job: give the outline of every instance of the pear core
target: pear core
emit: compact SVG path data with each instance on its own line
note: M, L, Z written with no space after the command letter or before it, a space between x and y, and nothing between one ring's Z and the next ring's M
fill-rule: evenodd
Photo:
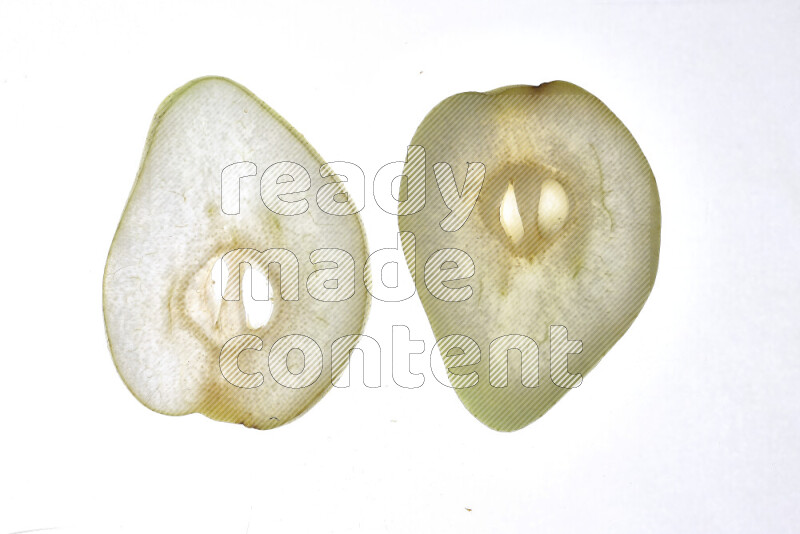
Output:
M541 185L537 210L537 226L540 236L547 239L557 233L565 225L569 212L569 200L566 192L559 182L548 177ZM520 214L513 182L509 182L508 186L500 204L499 215L502 228L511 241L512 245L520 245L525 235L525 226Z
M546 251L557 241L561 233L568 231L573 233L581 231L584 210L574 210L575 205L580 206L586 202L586 194L575 196L572 192L579 180L552 166L528 160L516 162L505 162L494 172L488 168L480 197L475 208L484 226L512 256L532 260ZM577 193L583 193L578 186Z

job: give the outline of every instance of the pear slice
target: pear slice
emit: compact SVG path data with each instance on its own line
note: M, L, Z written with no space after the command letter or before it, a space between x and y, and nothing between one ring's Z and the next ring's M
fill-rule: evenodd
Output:
M448 98L428 113L410 143L425 148L425 167L409 158L401 187L412 192L411 180L425 181L425 203L401 203L399 221L405 252L452 384L466 408L485 425L504 432L520 429L543 415L568 391L576 386L628 329L649 296L656 276L660 243L660 208L656 182L647 161L629 131L601 101L575 85L559 81L536 86L512 86L485 93L463 93ZM468 200L478 187L481 191L473 207Z
M366 284L354 282L368 256L363 224L339 180L321 178L322 158L288 123L248 91L230 80L213 77L194 80L171 94L158 109L149 132L141 166L109 252L103 283L103 305L109 346L119 374L132 393L147 407L162 414L179 415L200 412L211 418L266 430L284 424L301 415L325 394L344 366L332 366L332 343L345 355L353 347L365 323L369 302ZM271 314L265 323L246 310L248 273L254 270L269 279ZM228 269L227 282L219 278Z

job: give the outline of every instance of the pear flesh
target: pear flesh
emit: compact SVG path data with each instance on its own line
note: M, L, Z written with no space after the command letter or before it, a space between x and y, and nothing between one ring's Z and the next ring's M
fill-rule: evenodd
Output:
M538 86L514 86L483 93L462 93L444 100L426 116L410 143L425 148L425 168L407 163L402 187L409 191L413 180L425 181L425 208L411 212L400 207L399 226L415 238L404 237L406 257L414 273L419 294L442 353L451 383L466 408L485 425L502 432L521 429L544 414L570 389L574 389L630 326L646 301L655 281L660 245L660 205L655 179L643 154L630 132L601 101L576 85L556 81ZM444 248L464 251L474 264L474 276L447 282L447 287L472 287L469 299L450 302L437 298L425 280L436 280L425 260ZM454 230L441 223L452 211L437 190L436 173L444 162L451 168L461 195L467 195L465 178L478 163L484 166L483 180L477 202L465 224Z
M306 411L325 394L344 367L332 365L331 348L335 340L344 355L353 347L365 323L369 301L365 284L338 280L345 293L333 298L318 298L330 284L322 273L354 274L352 266L363 266L368 252L363 228L358 214L335 215L321 209L313 196L322 189L339 204L352 207L343 186L319 176L323 160L289 124L247 90L224 78L201 78L181 87L163 102L152 123L138 175L109 252L103 284L103 301L108 341L117 370L132 393L147 407L162 414L179 415L200 412L214 419L264 429L283 425ZM245 279L254 268L270 280L272 311L266 324L253 323L243 307L245 281L236 287L231 281ZM275 197L297 208L288 215L274 212L264 204ZM224 170L238 169L241 179L223 187ZM213 275L215 267L230 270L225 289ZM259 251L287 250L269 258ZM268 259L284 259L278 270ZM287 178L282 172L293 173L294 184Z

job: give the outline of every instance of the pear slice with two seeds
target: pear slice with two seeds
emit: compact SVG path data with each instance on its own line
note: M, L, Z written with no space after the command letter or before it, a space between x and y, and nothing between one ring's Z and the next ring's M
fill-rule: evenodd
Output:
M410 143L424 148L428 170L409 160L401 188L420 180L425 181L426 201L423 209L400 210L399 229L407 233L405 250L410 266L416 261L416 286L459 399L476 418L493 429L508 431L519 430L544 414L591 370L627 330L646 301L655 281L660 245L660 205L655 179L643 154L630 132L602 102L579 87L563 81L537 86L512 86L485 93L462 93L444 100L427 115ZM461 227L442 223L451 213L447 196L437 194L437 173L445 164L460 181L458 195L472 195L464 179L482 164L484 173L477 202ZM440 295L470 286L467 299L440 299ZM429 287L431 281L440 286L447 282L448 292Z

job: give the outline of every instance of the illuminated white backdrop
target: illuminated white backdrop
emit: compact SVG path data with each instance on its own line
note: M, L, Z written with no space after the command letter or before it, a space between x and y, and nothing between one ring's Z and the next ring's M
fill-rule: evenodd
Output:
M798 341L799 110L800 10L794 2L631 1L593 2L166 2L5 2L0 7L0 150L4 171L1 223L4 251L3 363L0 378L3 436L0 442L0 533L57 527L75 532L175 533L344 532L789 532L800 519L800 411ZM510 435L489 430L468 414L452 390L437 383L428 364L442 365L418 297L398 304L374 301L366 332L384 348L384 387L370 390L359 381L362 365L351 366L351 388L332 391L305 416L279 429L264 432L213 422L199 415L176 418L157 415L138 403L118 377L105 341L100 288L106 255L137 170L151 117L166 94L193 78L209 74L227 76L246 86L290 121L328 161L355 161L371 179L383 164L403 159L415 128L433 106L454 93L563 79L578 84L602 99L633 133L656 175L662 206L662 247L657 283L639 318L595 370L538 422ZM410 391L391 383L391 325L404 323L427 350L411 364L426 377L424 386ZM397 220L379 210L368 192L364 218L370 250L396 246Z

